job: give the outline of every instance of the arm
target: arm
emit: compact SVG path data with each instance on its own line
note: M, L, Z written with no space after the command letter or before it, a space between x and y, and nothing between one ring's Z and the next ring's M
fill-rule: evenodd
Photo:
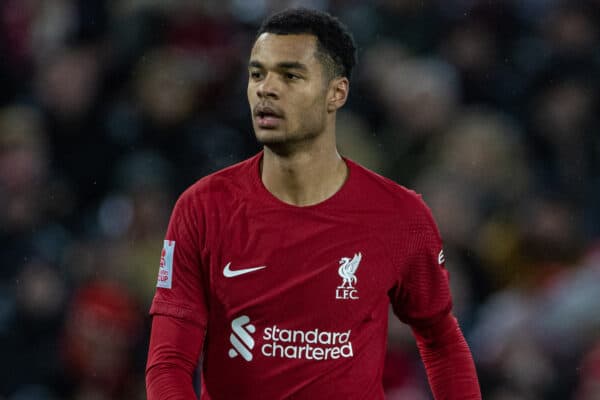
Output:
M451 314L447 314L443 318L432 325L425 327L412 326L419 350L426 369L430 386L436 400L481 400L481 395L477 375L470 351L455 317Z
M205 335L205 329L191 322L164 315L155 315L153 319L146 371L147 400L187 400L196 399L193 387L193 375L197 366Z
M438 229L428 208L419 197L409 226L408 235L398 237L407 243L406 258L398 258L397 264L408 265L400 274L399 282L391 294L391 298L395 313L404 322L410 325L416 338L421 357L425 365L431 389L436 400L480 400L481 396L477 377L470 351L456 320L451 312L452 300L449 283L449 275L445 265L445 259L442 249L442 242Z
M187 400L196 399L193 388L193 376L203 347L208 317L208 310L206 296L208 285L201 256L202 232L192 195L188 190L176 203L169 225L161 254L156 292L149 312L153 317L146 373L146 384L148 400Z

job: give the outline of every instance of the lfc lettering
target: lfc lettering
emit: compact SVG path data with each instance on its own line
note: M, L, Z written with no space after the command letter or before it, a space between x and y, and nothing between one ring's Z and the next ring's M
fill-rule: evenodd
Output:
M346 288L338 287L336 290L336 299L358 299L357 292L358 292L356 289L352 288Z

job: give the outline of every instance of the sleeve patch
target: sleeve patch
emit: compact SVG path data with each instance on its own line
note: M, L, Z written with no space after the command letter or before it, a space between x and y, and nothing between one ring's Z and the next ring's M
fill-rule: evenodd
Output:
M173 258L175 246L175 241L165 240L161 254L159 271L157 281L157 287L171 289L172 287L173 265Z

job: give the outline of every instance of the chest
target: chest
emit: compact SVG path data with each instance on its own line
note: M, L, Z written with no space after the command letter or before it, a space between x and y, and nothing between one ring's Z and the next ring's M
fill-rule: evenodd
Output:
M351 322L367 318L383 303L387 303L387 293L399 280L398 267L391 264L385 245L385 233L370 226L362 221L349 219L344 215L272 215L258 214L235 219L221 227L218 243L209 249L207 263L210 270L210 296L211 308L219 315L229 319L241 314L251 314L255 320L270 320L275 315L281 315L299 325L309 322L325 328L339 324L340 320Z

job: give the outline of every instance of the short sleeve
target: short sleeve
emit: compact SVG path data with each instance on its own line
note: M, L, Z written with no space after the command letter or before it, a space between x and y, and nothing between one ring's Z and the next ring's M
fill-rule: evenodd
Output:
M414 219L408 225L408 229L405 240L407 247L403 252L402 261L405 267L396 287L390 293L390 298L395 314L405 323L415 326L426 326L434 323L451 311L452 305L448 272L445 267L445 261L441 238L437 227L429 209L419 198L419 206L416 210Z
M202 237L199 210L195 205L194 199L188 191L183 194L176 203L172 213L161 253L156 292L150 310L150 315L163 315L177 317L205 327L208 315L206 296L206 280L204 276L202 265Z

